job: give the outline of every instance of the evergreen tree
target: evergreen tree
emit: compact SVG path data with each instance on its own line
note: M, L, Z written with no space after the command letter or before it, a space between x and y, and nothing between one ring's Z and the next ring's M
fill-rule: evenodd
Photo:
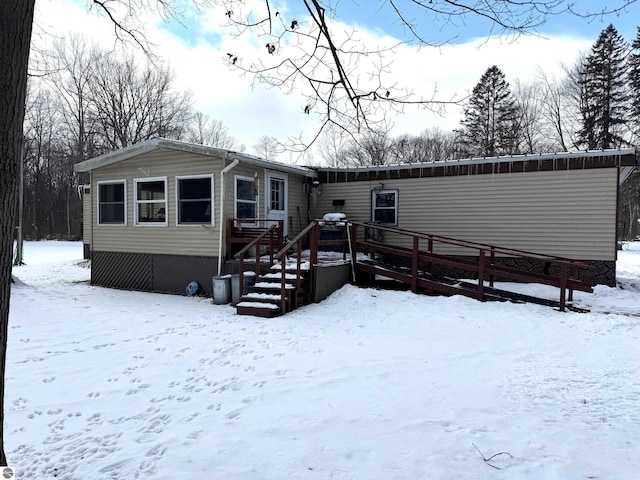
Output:
M474 88L468 104L464 110L464 117L461 121L462 129L458 131L461 151L462 155L475 156L492 156L517 153L518 147L519 130L517 108L504 74L497 66L491 66L482 76L479 82Z
M628 75L630 91L630 115L636 135L640 137L640 27L637 27L637 37L632 44L628 62L629 66L628 71ZM637 144L638 139L636 139Z
M579 71L580 105L582 120L582 128L579 133L580 141L589 149L605 149L618 147L624 143L621 128L625 123L625 117L627 109L628 93L626 82L626 68L628 48L626 43L613 26L609 25L600 35Z

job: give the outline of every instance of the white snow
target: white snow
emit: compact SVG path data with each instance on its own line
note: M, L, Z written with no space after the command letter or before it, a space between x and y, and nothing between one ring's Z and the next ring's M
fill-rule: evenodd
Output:
M346 286L324 301L274 319L238 316L230 305L214 305L210 299L113 290L89 286L90 275L79 243L29 242L25 244L25 266L15 268L12 289L5 402L5 449L19 479L588 479L634 479L640 476L640 244L629 244L618 259L619 288L597 287L593 295L576 293L576 301L591 313L562 312L532 304L482 303L462 297L434 297Z

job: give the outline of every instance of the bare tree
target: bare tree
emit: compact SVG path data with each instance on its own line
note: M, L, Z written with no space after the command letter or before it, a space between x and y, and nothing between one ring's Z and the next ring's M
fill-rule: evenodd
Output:
M447 132L438 128L431 128L424 130L419 136L402 135L394 140L391 147L392 163L402 164L407 163L438 162L453 158L455 153L455 141L456 137L453 132Z
M99 61L95 63L92 72L90 85L92 106L94 110L95 121L99 127L98 131L106 147L113 149L125 147L155 136L180 139L191 115L192 96L190 92L176 93L172 88L174 76L166 67L148 65L142 72L138 67L138 62L131 56L123 60L118 60L103 52Z
M541 94L542 114L548 127L551 136L554 140L553 143L558 145L559 150L564 151L569 151L569 145L567 127L568 118L567 109L568 109L567 100L563 83L553 78L550 78L544 71L539 70L537 74L537 80L542 90Z
M212 119L201 112L197 112L192 116L186 136L187 141L194 143L211 146L224 149L240 151L244 151L244 146L240 144L236 138L230 134L228 129L221 120Z
M332 167L342 167L348 165L348 159L346 153L347 149L352 142L352 138L347 136L344 131L334 126L328 126L323 132L318 142L317 147L321 157L327 166Z
M68 41L60 40L55 41L53 49L45 54L45 64L50 73L45 79L46 83L57 93L57 97L60 103L60 110L67 133L67 141L71 156L75 163L82 161L102 153L96 144L96 131L94 110L91 100L92 77L94 73L93 66L101 56L102 52L85 38L77 36L71 36Z
M539 81L526 83L516 80L514 84L513 95L516 102L519 117L518 121L519 125L519 136L520 144L518 149L520 153L537 153L556 150L559 148L557 143L553 141L553 129L549 128L545 111L545 92L544 87L546 86Z
M277 139L271 136L263 135L259 138L257 143L253 145L253 147L255 154L261 157L268 159L275 159L282 152L282 148L280 144Z

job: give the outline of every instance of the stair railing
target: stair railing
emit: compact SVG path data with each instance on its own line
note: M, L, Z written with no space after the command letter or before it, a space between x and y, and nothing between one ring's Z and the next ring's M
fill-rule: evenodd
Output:
M282 237L281 233L283 228L283 220L273 221L277 223L271 225L262 232L254 239L233 256L238 260L239 290L239 299L244 293L244 257L251 249L255 247L255 269L256 279L261 273L261 246L269 245L269 257L270 265L274 264L275 252L279 242L277 241Z
M313 291L314 268L318 260L317 230L318 226L318 222L314 220L302 230L280 250L276 253L275 258L281 266L281 309L282 313L286 313L286 302L287 298L286 285L286 266L287 254L292 248L296 256L296 284L300 282L302 278L302 259L303 241L309 234L310 260L309 273L310 291Z

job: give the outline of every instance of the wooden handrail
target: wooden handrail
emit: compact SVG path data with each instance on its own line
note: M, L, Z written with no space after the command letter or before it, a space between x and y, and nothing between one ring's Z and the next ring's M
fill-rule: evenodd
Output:
M306 235L313 231L317 228L318 223L314 220L302 230L280 250L276 253L275 258L281 264L281 310L284 314L286 310L286 258L284 258L289 250L296 246L296 283L300 281L301 277L301 267L302 241ZM310 271L309 269L310 282L312 282L314 263L317 262L317 246L314 250L313 244L311 248L312 257L310 260ZM315 249L315 260L313 259ZM316 236L313 234L312 239Z
M244 256L250 249L258 244L265 237L269 234L271 234L281 227L278 225L271 225L253 240L244 247L238 252L234 256L234 258L239 259L240 256Z
M568 301L572 300L574 288L586 291L591 291L591 286L586 283L569 278L576 267L589 267L586 263L576 260L521 250L505 248L435 235L425 234L402 229L383 226L377 224L358 222L350 222L352 230L352 251L356 251L358 246L411 258L411 287L414 292L417 288L418 263L425 260L429 266L432 263L470 269L478 273L477 297L480 301L485 299L484 283L488 273L490 285L493 286L493 278L495 274L506 278L517 279L556 286L560 289L559 307L562 312L565 308L568 290ZM502 267L495 265L495 254L501 254L517 258L541 260L558 264L560 268L560 273L559 277L547 274L538 274ZM357 237L357 230L358 226L377 229L400 235L408 236L413 239L412 247L397 247L390 244L368 241L358 242ZM478 251L478 261L467 261L439 255L433 253L434 242L462 247ZM419 250L419 243L421 239L428 241L428 248L427 252Z
M270 220L266 219L265 221L274 221L278 223L272 224L238 252L234 256L238 261L239 298L241 298L244 293L244 256L251 248L256 247L256 256L255 269L256 279L260 274L261 265L260 258L261 254L260 247L263 243L263 239L269 234L269 245L270 263L273 264L274 258L274 245L275 247L274 233L283 231L283 220ZM279 234L277 238L281 238Z
M317 225L317 220L314 220L306 227L301 231L280 250L276 253L275 257L278 259L285 254L289 250L299 241L305 237L311 230L315 226Z
M589 267L588 265L580 261L528 251L501 247L442 236L422 233L394 227L388 227L374 223L366 222L349 222L350 224L367 228L374 228L379 230L397 234L405 235L446 244L474 249L482 249L506 255L551 261L566 262L579 266Z

